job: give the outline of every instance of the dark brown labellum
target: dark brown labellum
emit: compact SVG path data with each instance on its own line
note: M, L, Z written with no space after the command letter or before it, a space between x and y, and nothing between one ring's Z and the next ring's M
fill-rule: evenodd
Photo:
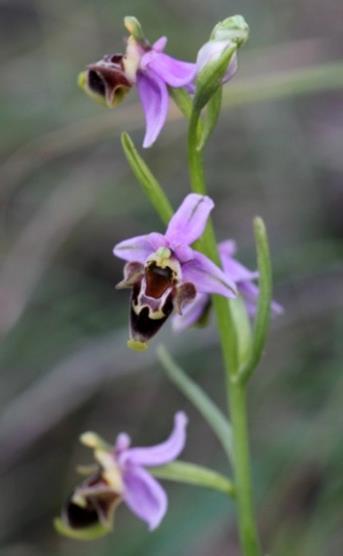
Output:
M150 297L157 299L161 297L167 290L169 288L173 287L174 283L172 270L168 267L162 268L158 266L154 261L148 267L145 272L146 285L146 289L145 294Z
M87 86L91 92L103 98L108 106L112 107L116 105L128 91L131 88L132 84L126 76L123 64L123 54L115 54L113 55L106 55L103 59L98 62L88 66L87 77Z
M114 509L121 499L119 495L110 489L99 471L99 472L85 481L82 486L75 490L68 500L62 513L62 518L68 526L74 529L81 529L90 527L99 523L106 524L110 522ZM74 495L79 493L85 501L85 505L80 505L75 502ZM87 489L87 494L83 494L83 489Z
M152 338L159 330L171 314L174 308L173 297L173 291L170 292L165 299L163 303L160 304L158 310L154 311L148 305L142 306L140 309L138 303L138 298L142 284L136 284L133 288L130 312L130 326L132 338L140 342L146 342ZM150 317L155 314L157 318L152 318Z

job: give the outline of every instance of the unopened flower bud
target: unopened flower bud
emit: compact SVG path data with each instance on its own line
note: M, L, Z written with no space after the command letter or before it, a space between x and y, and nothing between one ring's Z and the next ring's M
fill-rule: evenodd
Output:
M210 41L230 41L238 47L236 48L243 46L248 39L249 35L249 27L247 23L244 18L240 15L235 15L224 20L218 23L214 28L211 34Z

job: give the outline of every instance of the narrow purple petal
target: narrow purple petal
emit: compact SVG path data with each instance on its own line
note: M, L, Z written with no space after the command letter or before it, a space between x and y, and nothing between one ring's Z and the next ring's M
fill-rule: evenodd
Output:
M194 252L194 258L193 260L182 265L182 276L183 280L194 284L198 292L205 293L219 294L229 298L235 298L237 290L234 282L218 267L208 258L204 255L198 252Z
M161 52L165 49L167 43L167 39L168 40L166 36L162 36L153 43L152 47L154 51Z
M127 462L132 464L148 466L159 466L170 462L176 459L183 449L186 441L186 428L188 420L184 412L179 411L174 418L174 428L169 438L164 442L153 447L131 448L124 453L123 453L119 461L121 465Z
M141 103L144 111L146 124L146 131L143 144L144 149L150 147L154 142L158 136L167 118L168 106L169 98L167 88L163 80L152 72L144 71L139 71L137 74L137 87Z
M127 433L123 432L119 433L117 437L115 442L114 449L115 454L118 454L122 452L127 450L131 444L131 439L130 437Z
M134 261L137 262L144 263L146 259L150 256L153 251L153 249L148 235L143 235L141 236L137 236L123 241L116 244L113 249L113 254L119 258L123 259L130 262Z
M251 317L255 316L256 312L259 293L259 289L257 285L250 281L243 281L237 285L240 293L244 299L248 313Z
M196 64L182 61L165 54L154 49L144 55L141 61L141 68L148 68L156 73L164 82L173 87L182 87L192 82L196 74Z
M237 286L239 291L243 297L247 307L248 313L251 316L255 316L257 308L259 294L259 290L258 286L251 281L243 281L237 284ZM278 303L272 300L271 307L271 312L272 316L282 315L284 311L283 306Z
M235 259L230 257L221 257L223 268L225 273L236 283L246 281L250 281L258 278L259 274L257 271L251 271Z
M227 240L220 243L218 247L220 256L224 271L228 274L234 282L246 281L250 281L258 278L259 274L257 271L251 271L246 267L236 260L233 256L237 250L236 242L233 240Z
M138 466L130 466L124 472L123 476L124 488L123 499L132 512L148 524L150 530L157 528L166 513L168 505L167 495L161 485L145 470Z
M214 206L212 199L207 196L193 193L187 195L182 203L170 221L166 232L166 236L171 245L190 245L201 236L204 230L210 213Z
M218 248L221 258L226 257L232 257L236 254L237 250L237 245L235 240L228 239L230 240L225 240L221 242L218 244Z
M192 326L197 323L197 322L203 314L209 302L210 298L208 294L198 294L194 300L194 301L186 305L182 312L182 316L177 314L173 316L172 321L172 326L175 331L180 332Z
M282 315L284 312L284 308L282 305L275 301L272 301L271 306L272 316Z

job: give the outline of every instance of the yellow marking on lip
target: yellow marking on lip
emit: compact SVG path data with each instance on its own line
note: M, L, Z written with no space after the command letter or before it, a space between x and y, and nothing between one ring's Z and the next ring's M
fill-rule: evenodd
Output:
M146 351L149 347L148 343L146 342L141 342L137 340L130 339L127 343L128 348L132 349L133 351L142 352Z

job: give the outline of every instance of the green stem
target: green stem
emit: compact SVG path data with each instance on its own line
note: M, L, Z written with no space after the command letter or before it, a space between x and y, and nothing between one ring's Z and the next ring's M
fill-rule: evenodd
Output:
M231 382L229 390L229 399L234 439L234 472L237 497L239 529L240 539L244 556L261 556L261 547L254 513L250 458L248 436L247 411L246 402L246 388L244 384L240 384L236 382Z
M204 172L202 161L202 154L201 150L197 150L199 126L200 124L200 114L193 109L189 122L188 139L188 161L191 186L193 191L201 194L205 194L206 190Z
M261 551L253 506L252 491L252 481L251 477L246 408L246 391L245 384L240 384L237 378L239 369L238 348L238 343L237 339L239 331L234 329L234 321L230 307L230 302L220 296L213 296L213 300L219 334L226 373L227 393L232 423L234 455L234 470L238 508L238 516L240 539L241 545L245 556L261 556ZM197 150L197 132L200 113L193 108L189 126L188 145L188 151L189 171L192 190L198 193L206 194L206 188L201 150ZM211 222L205 231L204 238L204 252L218 264L219 261L216 238Z

